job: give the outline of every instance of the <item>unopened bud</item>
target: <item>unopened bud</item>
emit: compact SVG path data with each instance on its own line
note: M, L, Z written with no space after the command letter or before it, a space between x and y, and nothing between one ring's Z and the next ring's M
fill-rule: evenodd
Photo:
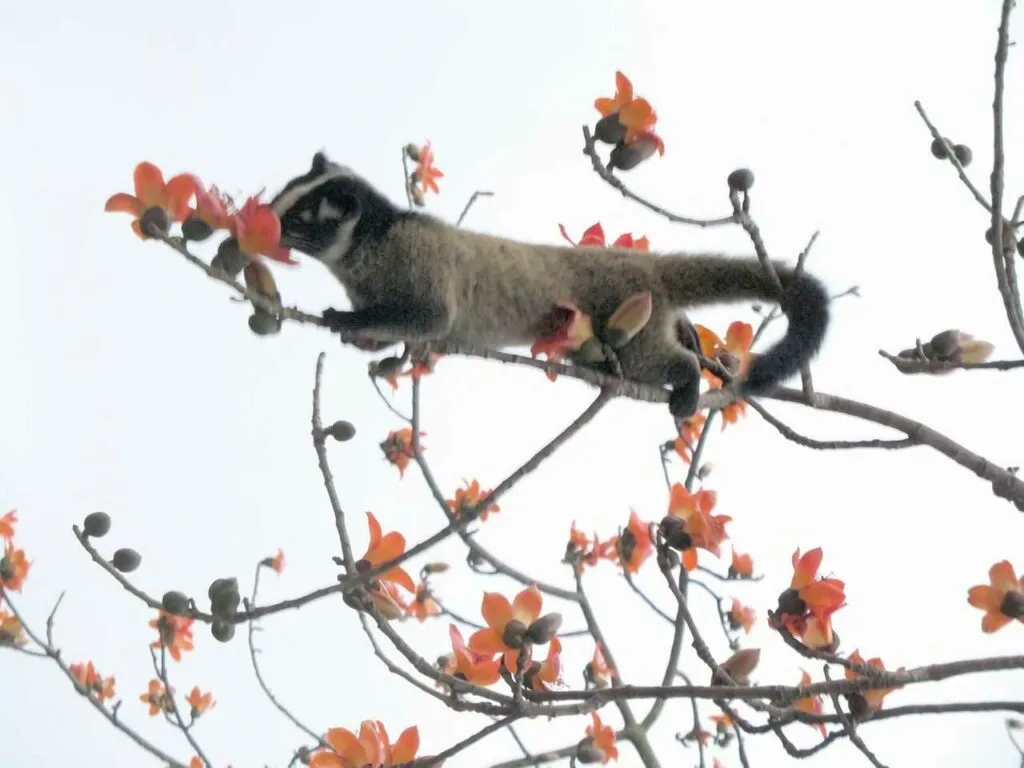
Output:
M526 639L538 645L542 645L548 642L555 636L563 621L561 614L553 612L539 618L530 625L526 632Z

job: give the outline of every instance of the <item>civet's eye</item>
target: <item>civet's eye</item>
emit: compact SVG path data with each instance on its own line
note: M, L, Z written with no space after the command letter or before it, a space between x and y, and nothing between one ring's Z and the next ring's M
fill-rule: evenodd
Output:
M313 220L313 212L308 208L301 211L299 215L300 220L306 223L311 223Z

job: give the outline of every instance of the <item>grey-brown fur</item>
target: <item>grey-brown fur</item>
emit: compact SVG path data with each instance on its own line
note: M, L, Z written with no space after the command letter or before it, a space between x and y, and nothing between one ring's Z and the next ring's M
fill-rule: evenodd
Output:
M327 310L323 316L335 330L353 332L380 345L402 341L445 341L489 348L530 345L542 332L556 302L568 299L594 318L607 319L625 298L642 291L651 291L654 312L648 324L618 355L626 379L673 387L672 410L677 417L693 413L699 389L698 358L681 344L676 323L686 309L736 300L780 298L758 261L715 254L653 254L623 249L530 244L464 230L424 215L398 209L347 168L332 164L318 154L309 173L289 183L273 202L282 222L282 243L320 259L345 287L353 311ZM741 389L756 395L797 371L801 362L817 352L828 324L828 296L820 282L807 275L794 282L791 267L774 265L787 293L791 321L785 339L756 359Z

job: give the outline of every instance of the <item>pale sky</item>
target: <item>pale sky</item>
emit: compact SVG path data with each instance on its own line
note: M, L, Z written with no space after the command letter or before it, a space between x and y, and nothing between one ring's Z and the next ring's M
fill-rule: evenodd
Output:
M2 252L0 510L19 509L19 541L35 563L18 605L38 631L62 589L55 635L67 661L90 660L116 678L123 719L184 762L193 754L184 739L137 701L151 677L149 610L121 590L77 545L69 528L91 510L106 510L115 523L101 550L132 545L144 556L134 582L156 596L175 588L203 597L212 579L236 574L247 591L255 563L282 547L289 561L282 577L264 578L263 601L297 595L333 581L338 540L308 433L316 354L326 349L325 419L351 419L359 435L329 451L357 553L366 546L365 510L415 543L444 523L415 468L401 481L376 444L400 425L365 380L368 355L342 346L321 330L289 324L274 338L250 334L246 308L167 247L135 239L126 216L102 212L109 194L130 190L135 163L149 159L170 174L189 170L239 196L281 186L321 148L402 201L401 146L431 140L444 176L428 210L453 222L474 189L493 190L466 221L473 229L552 244L601 220L607 234L647 234L654 250L751 251L739 228L702 231L668 223L604 186L581 153L581 126L596 119L593 99L613 95L616 68L656 107L667 153L622 177L638 192L684 215L712 217L728 213L725 176L739 165L754 169L753 211L774 258L793 260L815 229L822 232L808 265L836 293L858 283L864 297L836 302L833 327L814 369L816 387L918 418L1001 466L1021 464L1020 372L961 372L942 378L903 377L878 355L955 326L996 343L995 358L1018 358L996 288L983 213L947 165L933 159L913 101L920 98L941 131L974 149L970 176L986 191L991 158L991 81L999 2L987 0L956 8L922 0L857 2L522 2L502 7L456 2L137 3L102 0L90 3L6 4L0 9L1 225L8 236ZM834 617L844 645L896 667L1019 651L1024 626L985 636L965 595L996 560L1020 558L1024 518L985 483L926 447L896 452L817 452L789 443L752 411L740 425L712 434L710 479L738 549L752 553L763 583L727 586L760 614L747 645L763 648L759 682L796 683L802 666L820 681L822 668L794 655L765 625L764 612L788 583L792 550L824 547L824 568L846 581L849 605ZM660 520L668 503L655 447L673 434L664 406L620 400L505 498L479 539L510 562L542 579L571 583L561 558L571 522L609 536L635 508L644 519ZM280 700L316 731L380 718L393 735L416 723L427 755L487 724L484 716L454 715L383 669L347 606L329 599L261 623L262 670ZM426 453L446 493L467 477L491 487L578 414L595 393L585 384L482 361L446 359L422 389ZM3 765L40 768L158 765L93 712L51 662L1 654ZM196 625L196 650L170 672L182 695L196 683L219 701L194 731L217 766L283 766L305 737L274 710L253 679L243 629L225 646ZM864 726L862 735L886 766L1011 766L1018 760L997 715L940 715ZM671 634L606 563L586 577L609 642L629 683L659 681ZM1024 674L1003 672L908 688L887 704L1019 698ZM519 591L513 582L468 574L460 545L448 544L413 562L448 559L455 567L434 584L453 610L477 618L482 590ZM298 268L273 270L285 300L311 311L347 304L321 266L306 258ZM886 437L884 429L807 408L763 402L796 430L822 439ZM1012 47L1007 74L1007 211L1021 190L1022 63ZM689 701L672 702L651 736L665 766L697 764L673 738L691 727ZM525 724L518 730L536 752L581 739L588 717ZM508 733L499 733L448 762L451 768L474 768L519 755ZM447 620L400 629L428 660L447 650ZM711 601L696 591L693 607L718 658L728 653ZM752 765L764 768L791 764L776 739L747 738ZM758 320L745 304L693 316L721 334L733 319ZM863 760L845 741L804 762L809 766L860 765ZM593 647L590 640L567 640L563 659L573 686ZM672 602L651 560L639 580L660 605ZM687 642L683 666L699 681L708 676ZM796 726L790 737L805 747L818 738L813 728ZM733 749L713 752L727 768L740 764ZM639 765L633 749L623 744L619 766ZM564 627L579 628L582 618L568 606ZM601 715L618 728L619 712L608 706ZM395 403L408 410L407 384Z

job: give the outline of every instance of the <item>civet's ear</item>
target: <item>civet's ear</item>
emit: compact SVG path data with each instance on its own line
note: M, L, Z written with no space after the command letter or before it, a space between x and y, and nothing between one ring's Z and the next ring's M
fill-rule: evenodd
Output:
M311 171L315 174L319 175L325 173L329 164L326 154L322 151L318 151L314 155L312 160Z

